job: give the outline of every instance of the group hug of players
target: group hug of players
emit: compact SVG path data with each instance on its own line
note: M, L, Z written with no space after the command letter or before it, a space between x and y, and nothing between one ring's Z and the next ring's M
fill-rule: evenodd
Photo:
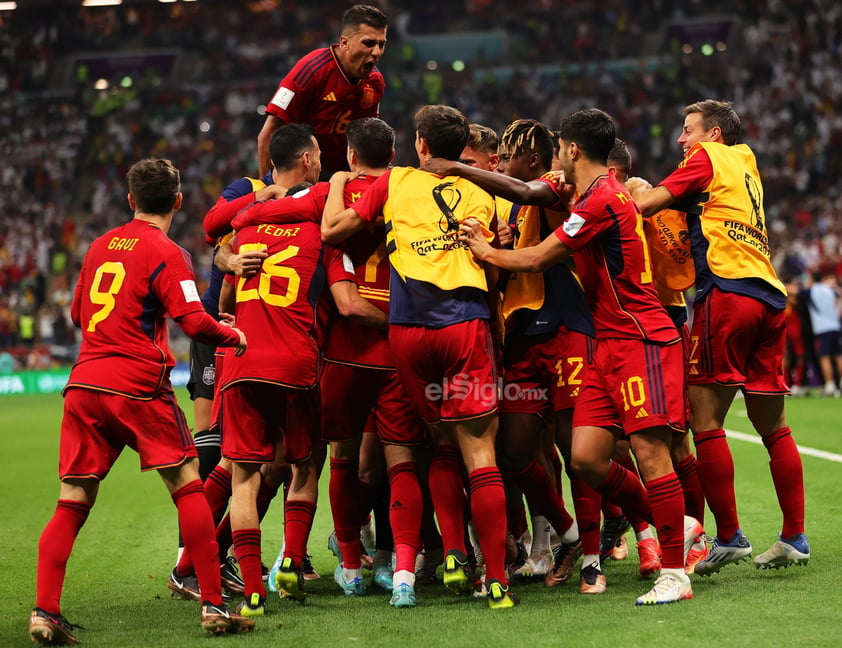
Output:
M67 559L104 478L124 445L138 449L142 469L160 472L177 505L184 549L168 580L173 594L202 602L202 627L209 633L249 631L266 610L267 586L296 601L306 599L307 549L328 442L335 582L348 597L367 594L360 532L371 510L380 510L372 583L389 591L394 608L415 607L419 551L428 575L440 558L442 584L458 594L484 595L491 610L517 605L509 575L543 575L549 587L569 580L582 557L578 591L598 595L607 589L601 561L623 553L622 538L629 525L636 535L642 577L658 576L636 605L668 604L694 597L688 573L711 574L749 557L753 549L740 527L724 418L738 389L765 447L783 520L779 539L753 563L767 569L808 563L802 464L784 414L785 292L769 261L762 187L752 151L737 142L740 120L729 103L709 100L687 106L681 137L684 159L658 186L627 176L632 163L609 115L595 108L574 112L553 132L534 120L517 120L498 138L449 106L425 106L415 114L417 167L393 166L395 135L384 121L370 116L347 124L349 170L318 183L322 153L310 127L286 123L271 137L272 170L260 180L241 178L229 186L203 222L209 238L218 242L214 276L203 305L184 252L165 236L181 200L179 171L165 160L141 160L127 174L134 220L96 240L87 254L74 296L72 319L83 331L83 343L66 388L59 471L62 480L59 504L39 543L38 590L28 629L33 640L46 645L79 643L59 608ZM168 382L167 313L195 340L190 387L197 411L195 445ZM262 566L260 519L283 486L284 543L271 571ZM531 553L517 562L517 540L525 532L524 498L532 516L546 521L533 528ZM563 469L570 479L574 517L563 506L560 482ZM717 531L708 547L701 524L706 502ZM223 589L244 595L235 612L223 602ZM683 290L696 288L690 331ZM374 475L385 472L385 500Z
M784 518L781 539L754 561L763 568L807 563L801 462L783 417L783 291L768 260L761 183L750 149L736 143L739 121L730 105L710 100L689 106L680 140L686 155L678 170L656 188L636 178L626 182L632 162L608 115L594 109L571 114L557 134L535 120L517 120L499 137L448 107L428 106L416 115L419 168L393 166L394 132L376 117L358 120L347 127L350 170L310 187L320 172L318 143L305 126L285 125L272 138L273 177L234 182L204 220L210 238L223 237L216 265L230 271L221 285L220 310L234 315L251 343L247 354L217 356L214 425L221 430L222 459L204 483L211 507L220 517L232 492L229 540L244 583L229 582L246 597L239 611L246 616L263 615L266 598L258 522L280 484L284 482L284 546L268 578L269 588L303 601L308 537L316 505L316 483L328 441L334 553L341 559L333 577L347 596L367 594L360 529L379 498L377 473L386 470L388 515L378 516L377 535L392 532L386 555L374 564L372 583L390 591L394 607L416 606L416 561L423 548L427 570L443 559L442 581L456 593L485 593L492 609L515 605L509 576L543 576L548 587L567 581L582 555L579 592L598 595L607 589L601 561L621 554L624 531L634 528L642 577L659 574L651 591L636 599L639 606L693 598L688 573L711 574L752 554L737 520L733 473L722 424L735 390L744 389L749 416L765 440ZM523 498L537 524L528 558L512 550L526 530ZM706 498L716 520L716 538L709 549L701 527ZM695 282L697 304L691 333L683 293ZM560 486L563 468L570 478L574 516L565 509ZM190 566L183 558L169 585L178 594ZM438 525L430 532L426 490ZM698 460L689 444L688 422L692 422Z

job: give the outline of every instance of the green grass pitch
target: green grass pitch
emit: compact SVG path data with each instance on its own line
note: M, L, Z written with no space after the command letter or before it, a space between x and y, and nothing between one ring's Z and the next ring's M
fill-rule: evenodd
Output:
M832 454L825 456L804 455L808 527L813 556L808 567L765 572L743 562L708 578L693 577L695 599L670 606L635 608L634 599L650 587L637 577L635 552L625 561L607 563L608 593L598 597L580 596L574 583L548 590L538 583L514 583L523 604L512 611L490 612L483 601L455 598L441 586L418 588L419 604L415 609L393 610L386 594L375 591L366 598L346 599L331 580L335 561L325 546L331 526L325 481L309 548L322 580L309 583L311 594L304 606L271 598L252 635L211 638L201 634L198 604L171 599L165 584L176 555L176 512L159 477L139 472L136 454L126 451L101 487L99 500L80 535L69 563L62 610L71 621L86 627L77 633L85 646L156 646L184 648L209 645L372 646L638 646L673 648L680 646L842 646L842 564L835 552L842 537L842 432L842 400L812 398L788 400L789 421L799 445ZM36 557L39 534L54 509L57 492L57 444L62 405L60 395L3 397L0 401L0 511L0 647L28 646L27 617L34 603ZM763 446L742 440L732 440L741 523L758 554L773 542L781 523ZM273 506L263 525L264 562L272 563L282 535L281 506ZM741 402L736 401L727 427L748 434L751 430ZM190 417L190 402L180 390L180 401Z

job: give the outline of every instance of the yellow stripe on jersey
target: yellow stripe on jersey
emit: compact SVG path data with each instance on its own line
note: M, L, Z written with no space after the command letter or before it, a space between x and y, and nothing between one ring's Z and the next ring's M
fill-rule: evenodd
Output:
M474 287L486 291L487 285L483 267L475 258L465 244L458 240L460 224L469 218L474 218L482 225L488 241L494 240L489 228L495 212L493 197L469 181L455 176L442 177L410 167L396 167L390 173L388 195L383 211L386 225L388 249L392 266L404 280L409 278L430 283L443 290L452 290L462 287Z
M361 296L367 299L388 302L389 300L389 290L369 288L363 285L358 285L358 291Z
M787 290L778 279L771 262L765 216L763 208L763 190L753 152L744 144L729 146L714 142L701 142L694 145L703 147L710 157L713 169L713 179L707 188L708 200L702 203L701 225L703 234L709 243L707 254L707 262L713 274L724 279L760 278L785 294ZM687 157L693 153L692 148Z

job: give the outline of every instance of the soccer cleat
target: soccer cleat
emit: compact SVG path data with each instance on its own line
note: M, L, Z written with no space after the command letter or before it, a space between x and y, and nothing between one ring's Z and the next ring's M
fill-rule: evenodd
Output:
M307 593L303 587L303 578L301 571L290 557L286 557L282 559L280 566L275 574L275 585L280 594L281 598L288 598L303 603L307 597Z
M175 567L169 576L167 585L174 598L197 601L201 600L200 590L198 580L195 574L184 576L179 576Z
M72 629L82 627L72 624L61 614L53 615L37 607L32 610L29 621L29 634L32 641L45 646L77 645L81 641L73 635Z
M621 561L626 559L628 555L628 543L626 539L625 535L622 535L617 541L612 551L611 556L612 560Z
M250 618L263 616L265 612L265 597L257 593L251 593L245 597L245 600L241 602L237 610L238 613L244 617Z
M704 537L704 536L693 545L687 553L685 560L685 573L690 574L694 574L696 565L707 557L710 551Z
M685 573L679 572L669 572L661 574L655 581L653 588L647 593L636 599L636 605L656 605L672 603L682 600L688 600L693 598L692 588L689 577Z
M455 549L450 549L445 557L444 563L443 582L446 587L458 595L473 591L474 580L471 576L467 557L462 551Z
M729 564L736 564L748 559L752 552L752 548L747 537L738 529L729 543L721 543L718 538L713 541L708 557L697 563L694 570L697 575L706 576L718 572L723 567Z
M301 569L302 577L306 580L318 580L320 576L312 564L311 557L309 554L305 554L303 561L302 559Z
M393 571L390 565L386 564L379 564L372 569L372 583L386 591L392 591L393 587Z
M406 608L415 607L417 604L417 598L413 587L405 583L400 583L397 587L393 589L390 601L390 605L396 608Z
M594 564L590 564L583 567L580 573L580 581L579 594L603 594L606 590L606 579L601 569Z
M416 585L436 583L437 578L437 567L443 563L443 554L441 548L436 549L423 550L417 554L415 569L416 579Z
M686 563L687 557L693 546L704 537L704 529L699 521L692 516L684 515L684 553L685 565Z
M519 604L519 600L514 594L509 591L509 587L503 585L498 579L488 579L485 584L489 608L493 610L498 609L506 609L511 608Z
M209 634L220 634L224 633L233 634L245 633L253 630L255 624L253 620L247 618L240 614L231 612L225 605L219 606L206 603L202 606L201 617L201 624L204 631Z
M234 594L243 594L245 585L239 573L236 559L229 555L220 566L221 586Z
M523 565L514 572L514 576L518 578L538 578L543 579L551 571L554 561L553 556L551 552L546 552L545 554L536 556L531 556L525 561Z
M335 531L332 531L329 536L328 541L328 549L330 550L340 563L342 563L342 556L337 537Z
M660 546L656 538L646 538L637 543L636 547L638 551L639 559L639 574L642 579L647 579L652 575L661 570Z
M554 557L554 561L552 569L547 572L544 581L545 586L550 587L556 586L569 580L573 573L577 560L582 554L582 545L580 540L573 543L563 543L553 548L552 552Z
M601 532L600 545L600 560L603 562L612 556L617 543L624 535L630 526L629 521L624 516L605 518Z
M346 596L365 596L367 593L367 585L362 577L353 578L350 582L345 580L343 571L343 567L340 563L334 571L334 580L342 589Z
M810 557L810 549L806 535L802 533L785 540L779 536L777 541L766 551L754 558L753 562L756 568L771 569L786 568L791 565L806 566Z

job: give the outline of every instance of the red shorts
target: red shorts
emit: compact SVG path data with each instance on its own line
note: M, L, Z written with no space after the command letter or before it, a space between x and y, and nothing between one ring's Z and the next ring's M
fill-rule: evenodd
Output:
M587 366L584 386L574 409L572 426L622 427L626 435L653 427L668 427L681 432L686 431L686 393L683 349L680 343L662 346L637 340L617 339L597 339L594 343L594 361Z
M534 336L511 336L507 338L504 347L504 380L500 405L500 413L521 413L536 414L547 420L552 413L573 407L579 394L584 376L584 368L588 360L589 337L561 326L556 332Z
M425 441L426 427L413 408L396 371L352 366L326 361L321 379L322 409L322 438L327 441L344 441L357 437L365 431L367 420L371 414L375 424L373 429L383 443L394 445L416 445Z
M688 382L691 386L717 384L741 387L746 393L769 394L789 394L783 370L786 334L786 318L784 310L776 310L759 300L713 288L694 308L694 318L691 334Z
M442 420L456 421L477 418L496 411L498 400L497 376L494 368L492 344L487 320L472 320L437 329L415 326L389 325L389 338L399 375L415 410L427 423L436 423Z
M142 471L177 466L197 455L185 417L172 392L166 392L149 401L143 401L105 392L71 387L65 394L60 444L59 475L61 479L84 477L104 479L125 446L138 452Z
M222 440L221 451L224 458L237 463L269 463L274 460L278 443L283 440L286 462L298 463L310 457L314 441L318 438L318 390L295 390L275 385L256 382L239 382L225 389L221 408Z

